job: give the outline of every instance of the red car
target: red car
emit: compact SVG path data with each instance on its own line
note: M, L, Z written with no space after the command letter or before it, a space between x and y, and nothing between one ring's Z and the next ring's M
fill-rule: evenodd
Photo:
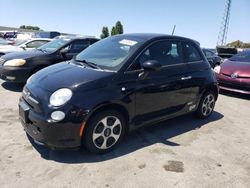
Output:
M220 89L227 90L240 93L249 94L250 94L250 50L246 51L244 51L237 54L233 56L224 62L219 66L215 67L214 70L216 74L217 79L219 83Z

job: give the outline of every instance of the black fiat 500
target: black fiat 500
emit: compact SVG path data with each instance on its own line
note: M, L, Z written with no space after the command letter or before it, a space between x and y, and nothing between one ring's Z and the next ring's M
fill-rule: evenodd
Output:
M37 143L53 149L77 148L83 145L92 152L100 153L110 151L122 140L126 132L142 126L151 124L188 113L193 112L200 118L206 118L212 114L218 94L218 85L214 73L202 52L197 42L187 38L157 34L127 34L107 38L94 44L69 61L50 66L38 72L29 78L19 101L19 113L21 121L25 130Z

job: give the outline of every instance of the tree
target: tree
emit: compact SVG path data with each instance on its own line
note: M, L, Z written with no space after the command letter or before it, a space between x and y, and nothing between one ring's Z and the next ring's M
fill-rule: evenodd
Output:
M108 27L103 27L102 30L102 34L100 36L101 40L102 39L109 37L109 31Z
M116 34L116 28L114 27L113 26L111 32L111 36L117 35Z
M239 40L235 40L237 41L234 41L230 43L227 44L227 46L237 48L249 48L250 47L250 43L245 43Z
M123 34L123 26L120 21L117 21L115 26L116 34Z
M115 25L116 26L113 26L111 30L111 34L110 35L112 36L120 34L123 34L124 30L123 31L123 26L120 21L117 21ZM102 30L102 35L101 33L100 38L103 38L101 39L108 37L109 35L108 31L108 27L103 27Z
M25 25L21 25L20 28L21 29L25 29Z
M30 26L22 25L18 28L22 29L33 30L38 31L41 29L39 27L35 26Z

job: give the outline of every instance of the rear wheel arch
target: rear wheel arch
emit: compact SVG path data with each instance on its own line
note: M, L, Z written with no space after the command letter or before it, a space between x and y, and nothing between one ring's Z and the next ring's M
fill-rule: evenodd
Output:
M209 91L213 91L215 95L215 99L217 100L219 94L218 87L215 85L209 85L211 86L207 87L204 93Z
M200 100L201 98L205 93L209 91L213 91L215 95L215 99L217 100L219 94L218 87L214 84L210 84L212 85L209 85L203 88L201 92L200 93Z

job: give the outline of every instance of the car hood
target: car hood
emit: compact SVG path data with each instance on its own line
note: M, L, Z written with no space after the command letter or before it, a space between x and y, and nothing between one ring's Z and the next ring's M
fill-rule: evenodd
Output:
M101 87L110 82L116 73L114 72L106 71L99 69L95 69L85 66L77 65L71 62L61 62L63 63L56 64L43 69L34 74L31 79L30 83L27 84L27 87L39 87L48 91L53 92L61 88L68 88L76 92L80 92L84 90L96 89Z
M237 77L250 77L250 62L245 62L233 61L227 60L221 64L221 71L219 71L223 74L229 75L236 74L239 76Z
M24 51L23 49L16 46L8 45L4 46L0 46L0 52L7 53L13 52Z
M26 59L39 56L44 55L46 55L46 53L42 51L38 50L31 50L29 51L15 52L7 54L1 57L1 58L6 60L7 62L7 60L16 59Z

